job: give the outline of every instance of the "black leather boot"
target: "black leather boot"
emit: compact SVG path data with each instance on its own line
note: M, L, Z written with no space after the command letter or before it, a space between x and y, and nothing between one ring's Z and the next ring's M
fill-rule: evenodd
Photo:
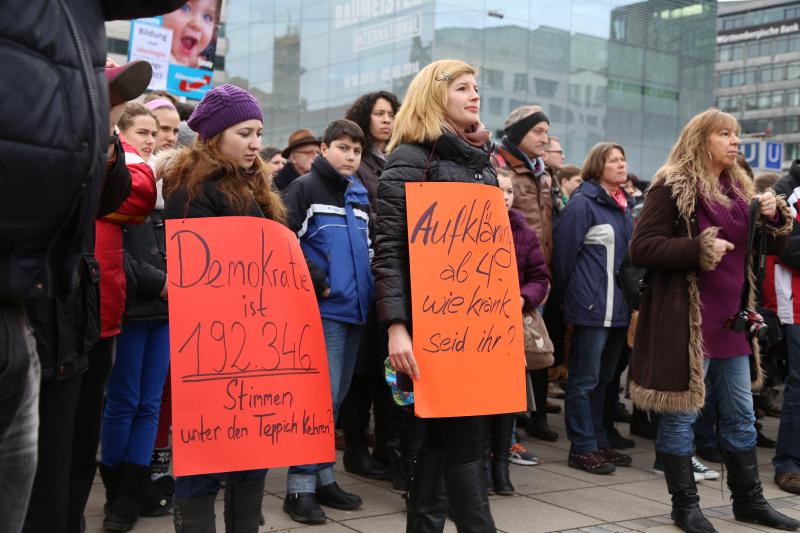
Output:
M373 449L372 457L381 465L388 468L388 478L391 482L394 490L407 491L408 487L407 481L408 475L405 463L402 458L400 450L400 444L399 440L389 442L378 445Z
M257 533L262 521L261 509L264 491L265 481L265 476L254 479L244 480L228 478L226 482L224 501L224 509L225 529L226 533Z
M130 530L135 526L141 510L147 482L150 475L149 466L129 463L123 463L120 468L116 496L103 522L104 529L116 532L125 532Z
M483 434L483 462L487 494L492 494L494 491L494 484L492 470L493 461L492 454L492 439L490 423L491 425L491 417L485 417L485 424Z
M344 466L346 471L351 473L372 479L384 480L389 478L389 470L378 462L369 452L366 445L358 445L350 447L348 441L348 447L344 453L343 460Z
M483 460L450 467L445 470L445 484L450 513L459 533L496 533L496 528L494 524L484 483L485 477L483 469Z
M175 498L173 517L175 533L216 533L214 504L216 498L214 495L191 498Z
M732 493L733 511L736 520L763 525L784 530L793 531L800 528L800 521L794 519L780 513L771 507L764 497L762 486L758 475L757 456L756 448L743 452L731 452L723 450L722 455L728 470L727 477L728 485Z
M347 492L340 488L335 481L322 487L317 487L315 494L318 504L342 510L355 510L361 507L363 503L361 497L355 494Z
M140 512L140 516L147 517L155 517L168 515L172 505L172 495L165 493L159 485L148 476L145 485L144 495L142 505ZM174 490L171 492L174 494Z
M554 442L558 440L558 433L550 429L546 418L546 414L542 411L536 411L531 413L531 417L525 428L525 431L528 435L541 440L550 442Z
M410 415L406 420L400 440L400 450L403 470L402 472L405 476L406 490L410 491L412 486L412 481L414 477L418 458L423 448L423 443L425 432L424 420Z
M495 494L507 496L515 494L515 490L510 479L509 468L510 452L514 414L492 415L492 474L494 490Z
M413 471L407 503L408 514L407 519L406 533L441 533L444 527L447 511L447 502L443 485L444 467L444 459L441 452L423 448L417 456ZM485 498L485 483L480 483L483 488ZM481 465L481 474L485 480L485 476Z
M108 466L99 462L98 467L101 478L105 488L106 496L106 502L104 506L104 513L108 514L116 497L117 489L119 482L121 467L120 465L114 466Z
M672 497L672 511L671 516L676 526L688 533L713 533L717 532L713 525L705 518L700 509L691 456L682 456L658 452L662 462L669 493Z
M283 509L294 521L302 523L315 524L324 523L327 518L324 512L317 501L314 493L287 493L284 500Z

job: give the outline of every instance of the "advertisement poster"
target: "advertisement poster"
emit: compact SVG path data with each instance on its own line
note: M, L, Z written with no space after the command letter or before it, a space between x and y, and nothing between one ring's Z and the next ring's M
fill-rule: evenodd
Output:
M148 89L153 90L165 90L174 95L199 100L212 88L213 66L217 40L221 7L221 0L189 0L186 4L176 11L161 16L131 21L128 60L147 60L153 67L153 77Z

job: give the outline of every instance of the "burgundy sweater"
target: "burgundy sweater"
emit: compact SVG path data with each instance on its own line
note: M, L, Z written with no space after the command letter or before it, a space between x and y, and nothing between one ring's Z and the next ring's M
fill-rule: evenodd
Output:
M736 332L730 329L728 322L741 308L741 296L745 274L744 265L747 242L749 207L748 203L736 194L726 176L720 178L722 188L727 197L732 200L729 208L713 200L705 199L698 195L698 225L700 232L713 225L720 228L718 238L732 242L735 248L725 254L715 270L707 272L701 272L699 280L702 318L702 331L706 357L720 359L751 354L752 350L745 332Z

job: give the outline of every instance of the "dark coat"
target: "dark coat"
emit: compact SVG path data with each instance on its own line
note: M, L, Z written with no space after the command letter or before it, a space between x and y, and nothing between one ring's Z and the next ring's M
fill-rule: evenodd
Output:
M78 265L94 251L94 220L97 214L106 162L109 107L104 69L107 41L104 24L106 20L152 16L178 9L184 0L4 0L0 5L0 56L3 97L0 101L0 250L0 296L13 297L50 295L68 292L76 287Z
M373 270L375 277L377 308L379 318L386 326L396 323L404 323L410 329L412 324L411 303L411 286L409 268L405 183L426 181L475 183L497 186L496 173L491 165L488 151L467 144L453 134L445 133L433 143L400 145L390 155L380 177L378 187L377 225Z
M244 213L236 211L230 204L222 191L218 188L218 181L222 176L213 176L203 182L197 195L190 198L186 189L182 188L175 190L165 200L164 219L173 219L227 216L250 216L264 218L264 214L255 199L252 199Z
M508 213L515 251L521 295L525 300L524 310L530 310L539 306L547 295L550 285L550 276L537 235L528 225L523 214L515 209L510 209Z
M630 368L632 400L639 408L669 413L698 411L705 403L705 391L703 366L704 354L701 326L702 317L698 279L700 268L708 268L712 261L710 252L717 228L707 228L702 233L698 231L696 208L696 180L676 172L661 172L653 181L630 243L629 255L635 265L648 269L647 286L640 307ZM779 202L782 216L780 227L766 226L768 252L775 253L784 248L791 228L791 218L784 202ZM755 389L763 382L758 342L752 344L757 370L754 380ZM753 306L754 298L752 289L748 305ZM748 275L752 277L752 269L748 269Z
M372 153L363 153L361 163L357 171L356 175L367 190L369 198L370 212L373 218L377 215L377 193L379 178L385 165L385 161L379 157Z
M82 254L75 273L76 285L71 291L50 297L30 297L25 300L26 310L35 338L43 379L68 379L85 371L88 367L87 354L99 339L101 329L100 322L100 266L94 255L94 222L90 226L91 234L87 236L92 244L92 252ZM122 143L117 141L115 162L105 175L97 216L111 214L122 205L131 190L131 176L126 164Z
M291 162L287 161L283 167L274 178L273 183L274 187L279 191L284 191L293 181L299 177L299 174Z
M795 270L796 272L800 272L800 223L794 221L790 238L789 243L782 253L778 254L781 262ZM788 199L800 185L800 160L795 160L792 164L788 173L775 184L774 189L776 195L782 195Z
M125 270L128 290L127 305L125 315L125 322L135 322L147 320L155 320L164 321L168 319L168 302L159 296L166 282L166 249L164 216L163 210L157 209L152 211L142 224L124 226L123 242L125 255Z
M552 262L552 267L556 286L563 295L564 319L566 323L595 327L627 327L630 315L617 275L633 231L633 222L629 207L623 211L612 197L594 179L582 183L572 195L563 212L554 238L556 245Z

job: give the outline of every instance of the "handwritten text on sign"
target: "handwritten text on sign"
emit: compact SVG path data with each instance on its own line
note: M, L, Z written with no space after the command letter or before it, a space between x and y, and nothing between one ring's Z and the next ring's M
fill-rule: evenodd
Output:
M498 188L484 185L461 183L407 183L406 188L413 317L413 348L422 376L414 383L415 411L421 417L465 416L523 411L526 405L522 321L517 269L512 235L502 193Z
M174 470L177 475L233 471L332 461L335 457L328 367L323 333L310 276L296 236L277 222L250 217L223 217L166 221L172 378Z

